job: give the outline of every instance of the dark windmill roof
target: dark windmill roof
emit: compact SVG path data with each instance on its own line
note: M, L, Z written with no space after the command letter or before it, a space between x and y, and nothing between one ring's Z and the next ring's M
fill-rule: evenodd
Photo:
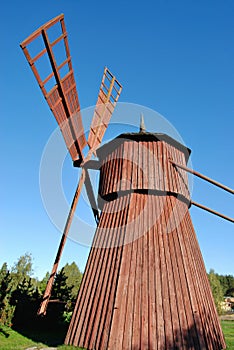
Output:
M113 150L119 146L123 141L124 140L132 140L137 142L141 142L164 141L169 144L173 146L179 150L184 153L186 161L187 162L189 158L191 151L190 149L171 137L166 134L162 133L154 133L143 131L142 132L132 133L122 133L112 140L101 146L97 151L98 158L101 159L111 152Z

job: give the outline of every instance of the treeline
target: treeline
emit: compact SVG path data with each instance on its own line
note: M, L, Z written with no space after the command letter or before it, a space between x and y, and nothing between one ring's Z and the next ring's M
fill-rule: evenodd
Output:
M40 305L46 286L49 276L49 272L41 281L33 277L33 263L31 254L27 253L19 258L13 267L9 268L5 262L0 269L0 323L12 327L17 330L27 329L34 327L39 328L43 327L46 329L52 328L56 329L66 327L69 323L82 278L82 274L75 262L66 265L56 274L51 297L52 302L49 304L46 316L43 318L37 316L37 311Z
M224 297L234 297L234 276L230 275L220 275L216 273L213 269L211 269L208 274L208 278L210 283L211 288L214 299L218 313L221 314L223 310L222 309L222 303L224 299Z

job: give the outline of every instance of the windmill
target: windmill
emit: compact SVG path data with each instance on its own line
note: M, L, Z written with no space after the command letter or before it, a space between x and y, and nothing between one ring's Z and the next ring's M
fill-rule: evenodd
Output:
M70 325L64 343L91 349L225 349L225 343L212 296L203 260L189 213L189 207L193 204L233 222L232 219L192 201L189 194L187 172L190 172L234 194L232 190L188 168L187 163L191 150L165 134L147 132L142 118L140 132L122 134L103 146L99 147L122 89L121 85L107 68L105 68L97 102L87 142L85 138L64 21L64 16L60 15L40 28L24 41L21 46L43 93L60 127L74 164L82 169L81 174L43 300L38 313L45 314L49 299L54 278L83 184L85 185L93 213L97 223L97 227ZM48 55L52 70L44 80L40 77L35 63L44 55ZM99 197L97 204L88 172L89 168L100 170ZM57 64L53 51L59 41L65 44L66 58L62 63ZM45 47L32 58L29 52L28 45L41 36ZM63 33L51 43L47 31L56 24L60 24ZM55 79L55 84L48 92L45 86L51 79ZM61 78L60 71L65 65L69 71ZM87 143L89 147L88 155L84 157L83 150ZM93 155L98 156L97 160L92 159ZM99 207L102 213L99 218Z

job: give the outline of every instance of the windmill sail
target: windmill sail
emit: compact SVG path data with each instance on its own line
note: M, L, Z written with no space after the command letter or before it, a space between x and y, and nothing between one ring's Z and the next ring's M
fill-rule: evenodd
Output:
M85 158L82 151L87 144L81 118L80 107L72 65L64 19L63 14L48 22L33 33L25 40L20 45L33 72L45 98L58 123L73 161L74 166L81 166L82 170L81 174L63 233L50 277L39 309L37 314L45 314L50 297L53 283L69 231L70 226L73 218L83 185L85 184L89 201L97 224L99 220L99 213L88 171L83 165L89 160L101 142L113 112L122 89L122 87L109 70L105 68L94 116L91 127L89 138L89 143L90 151ZM45 75L45 62L41 66L41 61L46 58L50 66ZM37 51L32 53L33 49L33 44ZM54 36L51 40L51 32ZM42 45L41 49L37 48Z
M88 140L88 144L92 153L97 149L101 142L105 132L108 126L110 119L115 107L122 90L122 87L115 77L109 70L108 68L105 68L101 84L97 101L91 125Z
M86 146L86 141L80 111L80 107L73 70L64 19L64 15L62 14L47 23L41 27L21 43L21 47L35 76L45 98L58 123L73 161L79 159L83 160L82 149ZM42 44L42 50L33 55L30 53L34 44ZM45 68L43 65L46 59L50 63L48 71L45 77ZM53 29L56 34L59 33L53 41L49 39ZM55 55L59 52L60 61ZM61 59L61 53L63 53L62 62Z

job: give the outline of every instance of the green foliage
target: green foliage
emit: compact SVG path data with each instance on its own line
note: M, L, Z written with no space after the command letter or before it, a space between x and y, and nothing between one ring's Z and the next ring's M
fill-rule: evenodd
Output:
M73 262L70 264L67 263L64 267L64 272L67 277L67 284L70 288L71 286L71 294L72 300L75 300L77 296L80 286L82 278L82 274L75 262Z
M50 276L50 274L48 271L45 276L42 280L38 282L38 288L41 294L43 294L46 288L46 286Z
M234 296L234 276L230 275L220 275L216 273L212 270L213 272L219 280L220 283L222 287L224 296Z
M6 263L4 263L0 271L0 322L3 324L7 325L11 324L11 323L15 308L13 305L10 305L11 288L12 290L11 283L12 279Z
M71 299L71 291L73 286L68 286L67 281L68 278L65 273L64 268L63 268L56 274L55 278L52 291L51 298L54 299L59 299L57 300L66 302Z
M48 272L41 282L32 277L33 271L33 260L31 254L27 253L17 260L10 271L5 262L0 269L0 320L1 324L9 325L13 324L14 329L19 330L26 327L37 327L43 325L47 328L51 326L53 328L59 327L63 329L67 327L70 321L75 301L82 278L82 274L75 263L65 265L56 275L52 291L51 300L55 300L55 302L50 303L48 309L46 317L42 320L37 318L37 310L40 304L42 296L46 287L49 276Z
M17 262L16 262L12 268L11 272L12 282L13 289L16 289L18 284L19 284L25 279L30 279L33 273L32 262L32 258L31 254L27 253L25 255L21 256L20 257Z
M218 314L221 314L222 310L221 307L221 303L223 300L223 289L217 276L214 271L215 270L210 270L208 277L210 284L214 300Z
M31 278L27 278L25 277L22 282L18 284L17 288L12 292L11 299L11 305L15 306L14 318L13 316L12 322L15 329L21 329L24 327L29 327L35 322L36 318L36 312L39 305L38 292L37 288L35 288L32 282Z

